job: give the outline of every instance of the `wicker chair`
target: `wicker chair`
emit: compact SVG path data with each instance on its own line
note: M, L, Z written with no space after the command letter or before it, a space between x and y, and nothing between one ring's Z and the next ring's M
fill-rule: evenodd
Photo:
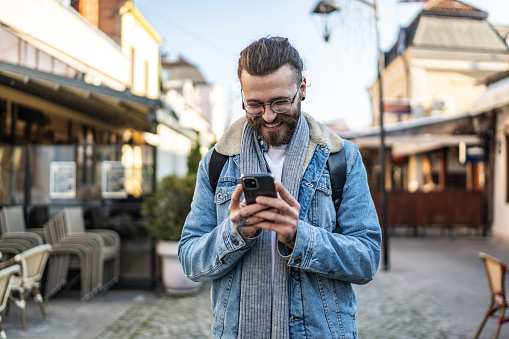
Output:
M53 246L49 244L43 244L45 245L40 245L21 253L15 256L13 259L17 264L21 266L21 273L15 276L12 285L12 292L18 292L18 300L11 294L10 299L21 311L21 319L23 329L26 325L25 314L26 303L25 296L26 292L31 292L34 300L39 303L41 311L44 317L46 317L46 313L42 297L39 289L48 258Z
M20 270L20 265L13 265L6 267L7 263L2 263L0 266L0 313L4 311L8 303L9 298L14 278L14 274L18 273ZM0 315L0 338L7 338L5 332L2 327L1 322L2 319ZM1 258L1 252L0 255Z
M505 276L509 271L507 265L495 258L482 252L481 251L478 255L485 267L487 274L490 289L491 297L490 305L476 333L474 338L478 338L486 322L489 317L497 317L497 326L495 331L494 338L498 338L502 324L509 321L509 317L505 317L505 311L509 304L505 289Z

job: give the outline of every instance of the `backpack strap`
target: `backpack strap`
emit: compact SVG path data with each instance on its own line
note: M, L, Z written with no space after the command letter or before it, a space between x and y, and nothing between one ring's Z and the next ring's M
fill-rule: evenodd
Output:
M220 174L228 157L228 156L218 153L214 148L209 161L209 182L215 195L215 192Z
M340 205L342 201L343 188L346 181L346 156L343 147L339 152L330 154L327 163L329 170L331 180L332 192L332 197L336 212L337 213L339 209ZM338 222L334 231L336 233L341 233L341 231Z
M342 200L343 188L346 181L346 156L343 148L338 152L330 154L328 158L327 163L331 179L332 193L332 197L336 212L338 211ZM220 174L228 157L228 156L218 153L214 148L209 161L209 182L213 192L215 192ZM334 232L341 233L338 223Z

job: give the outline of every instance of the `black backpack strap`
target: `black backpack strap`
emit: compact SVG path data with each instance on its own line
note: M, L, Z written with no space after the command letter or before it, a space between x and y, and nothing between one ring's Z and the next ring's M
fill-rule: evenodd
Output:
M346 156L343 147L339 152L330 154L327 163L330 175L331 180L332 192L332 198L334 203L336 214L339 209L340 205L342 201L343 188L346 181L346 174L347 170L346 165ZM338 224L333 232L342 233Z
M209 161L209 182L212 188L212 190L215 195L215 192L220 175L221 172L228 157L228 156L218 153L214 148Z

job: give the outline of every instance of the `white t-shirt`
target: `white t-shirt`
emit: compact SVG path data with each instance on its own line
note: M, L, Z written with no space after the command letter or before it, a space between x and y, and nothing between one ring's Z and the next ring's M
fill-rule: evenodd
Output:
M269 147L268 151L264 152L265 161L266 160L271 172L274 176L276 183L281 182L282 172L283 167L286 156L287 145L283 145L275 147ZM272 284L274 279L274 274L275 258L277 254L277 235L275 231L271 231L271 240L272 262Z

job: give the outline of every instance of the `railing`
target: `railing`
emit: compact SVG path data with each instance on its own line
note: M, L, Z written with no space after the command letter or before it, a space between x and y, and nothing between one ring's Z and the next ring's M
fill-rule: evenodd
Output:
M389 226L406 226L415 227L438 226L444 227L463 226L482 228L483 224L483 212L482 191L454 190L444 190L446 191L422 192L415 192L395 191L387 192L387 218ZM372 195L378 213L381 217L381 193L373 190Z

